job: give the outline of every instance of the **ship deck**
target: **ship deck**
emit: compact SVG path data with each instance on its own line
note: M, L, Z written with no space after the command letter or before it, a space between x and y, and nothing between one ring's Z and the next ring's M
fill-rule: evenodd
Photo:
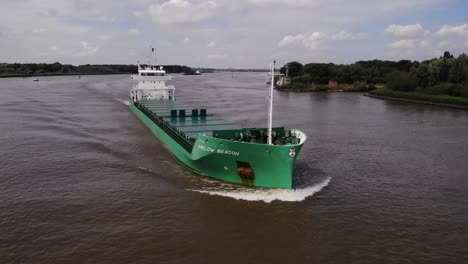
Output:
M208 136L213 136L212 131L215 130L226 130L241 129L240 126L226 121L219 117L206 112L206 109L202 109L189 107L177 101L163 100L153 100L149 101L140 101L139 103L156 116L165 121L179 132L183 132L189 139L189 141L194 141L199 133Z

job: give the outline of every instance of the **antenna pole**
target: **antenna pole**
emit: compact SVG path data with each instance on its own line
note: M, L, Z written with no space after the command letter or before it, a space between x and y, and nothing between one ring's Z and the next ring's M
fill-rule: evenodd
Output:
M152 70L153 65L155 65L155 50L150 44L150 52L148 60L149 58L149 66Z
M275 62L275 60L271 66L271 82L270 86L269 105L269 109L268 113L269 117L268 128L268 145L272 145L272 125L273 99L274 79Z
M151 68L152 62L152 51L151 53L152 49L152 47L150 44L150 53L147 55L149 55L148 58L148 64L149 68Z

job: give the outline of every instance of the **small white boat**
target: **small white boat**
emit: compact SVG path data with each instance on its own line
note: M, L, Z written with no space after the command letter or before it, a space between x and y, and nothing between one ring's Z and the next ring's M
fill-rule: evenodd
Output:
M34 78L34 79L32 80L36 82L40 80L38 78Z

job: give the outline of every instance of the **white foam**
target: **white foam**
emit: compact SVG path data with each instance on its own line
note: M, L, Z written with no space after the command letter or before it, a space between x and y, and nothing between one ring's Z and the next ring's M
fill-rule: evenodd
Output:
M128 100L124 100L119 98L114 98L115 100L123 104L128 106L129 105L129 101Z
M324 188L330 182L331 178L327 178L319 183L314 185L299 189L286 190L284 189L246 189L248 188L229 190L199 190L191 189L191 191L212 195L217 195L225 197L233 198L237 200L256 201L262 201L268 203L276 200L281 201L294 202L298 202L302 201L318 192Z

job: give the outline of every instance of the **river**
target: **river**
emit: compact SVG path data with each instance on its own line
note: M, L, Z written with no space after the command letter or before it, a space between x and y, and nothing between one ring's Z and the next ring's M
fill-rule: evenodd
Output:
M297 190L267 190L244 188L198 176L179 163L128 108L127 94L132 84L128 75L40 77L38 83L29 78L0 78L0 263L468 263L468 111L369 98L359 93L274 93L274 125L300 129L308 134L308 140L299 155L296 168ZM176 98L189 105L203 107L227 120L249 127L267 126L268 88L266 73L214 73L198 76L175 76Z

